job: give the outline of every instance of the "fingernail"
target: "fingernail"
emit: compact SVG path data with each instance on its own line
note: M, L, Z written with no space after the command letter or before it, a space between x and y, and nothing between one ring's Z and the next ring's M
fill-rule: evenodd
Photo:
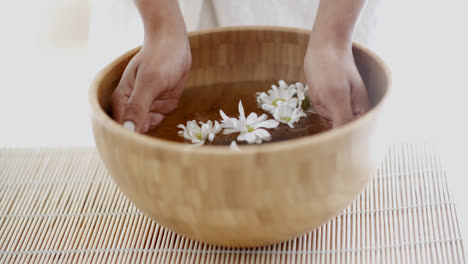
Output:
M135 124L131 121L126 121L123 123L123 127L124 127L132 131L135 131Z

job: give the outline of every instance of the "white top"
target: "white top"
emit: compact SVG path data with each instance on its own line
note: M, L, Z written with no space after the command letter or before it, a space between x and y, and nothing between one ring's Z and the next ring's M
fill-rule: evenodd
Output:
M210 27L223 26L256 25L265 25L295 27L311 29L313 24L319 3L319 1L307 0L211 0L179 0L186 24L189 31ZM126 51L141 44L143 37L143 28L141 19L135 6L133 0L95 0L93 4L89 41L89 52L93 61L92 65L99 68L114 58ZM355 33L355 40L368 46L372 44L372 34L376 26L377 12L381 0L369 0L362 14Z

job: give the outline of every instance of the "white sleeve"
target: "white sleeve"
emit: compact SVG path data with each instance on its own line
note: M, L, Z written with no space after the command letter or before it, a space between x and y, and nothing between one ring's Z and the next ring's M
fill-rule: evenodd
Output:
M218 23L222 26L255 25L267 25L276 26L295 27L311 29L315 19L319 4L319 0L234 0L211 0L214 6ZM379 7L382 0L368 0L359 20L355 34L355 40L366 45L370 44L374 35L379 16L377 14L380 9Z
M220 26L256 25L265 25L291 27L311 28L317 11L319 1L309 0L254 0L212 0L216 12L216 16Z

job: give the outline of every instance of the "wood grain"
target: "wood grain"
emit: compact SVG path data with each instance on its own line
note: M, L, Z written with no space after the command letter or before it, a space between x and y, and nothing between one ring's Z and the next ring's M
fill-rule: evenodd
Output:
M366 48L355 44L353 51L358 67L368 89L374 108L361 118L339 128L314 136L259 146L241 147L241 152L231 152L228 147L212 146L196 148L183 144L161 140L128 131L112 120L106 113L109 108L109 97L119 80L126 65L138 49L130 51L111 63L100 72L93 83L90 92L90 101L93 113L93 129L97 148L108 170L119 187L132 202L152 218L172 230L193 239L219 245L241 247L265 245L283 241L313 229L332 218L355 199L374 175L385 148L379 132L379 116L390 88L390 73L380 59ZM246 81L260 81L267 80L304 81L302 66L309 32L304 30L270 27L240 27L190 33L190 42L192 47L193 65L186 89L205 85Z

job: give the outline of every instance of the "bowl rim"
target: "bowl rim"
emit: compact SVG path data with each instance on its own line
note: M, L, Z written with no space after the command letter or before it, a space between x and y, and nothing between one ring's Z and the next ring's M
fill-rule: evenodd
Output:
M229 146L221 146L205 145L202 147L194 147L193 145L161 139L147 135L133 132L125 128L113 120L101 107L98 100L98 93L101 82L111 69L120 64L122 60L132 53L134 53L141 48L141 46L128 51L116 58L97 73L91 84L88 97L92 112L90 117L94 120L99 120L101 125L114 132L138 144L153 148L167 150L177 152L191 152L202 155L206 154L227 155L238 155L282 151L288 149L292 149L297 146L312 145L316 143L330 140L349 133L363 124L371 120L388 100L392 84L392 75L390 70L383 60L369 49L360 44L353 42L353 47L363 51L374 59L383 69L387 77L387 89L378 103L362 116L342 126L310 136L297 138L291 140L274 142L268 144L252 145L243 145L239 146L241 151L230 151ZM306 29L275 26L238 26L234 27L220 27L209 29L194 31L188 33L189 37L222 32L245 31L259 31L263 30L289 32L304 34L310 34L310 30Z

